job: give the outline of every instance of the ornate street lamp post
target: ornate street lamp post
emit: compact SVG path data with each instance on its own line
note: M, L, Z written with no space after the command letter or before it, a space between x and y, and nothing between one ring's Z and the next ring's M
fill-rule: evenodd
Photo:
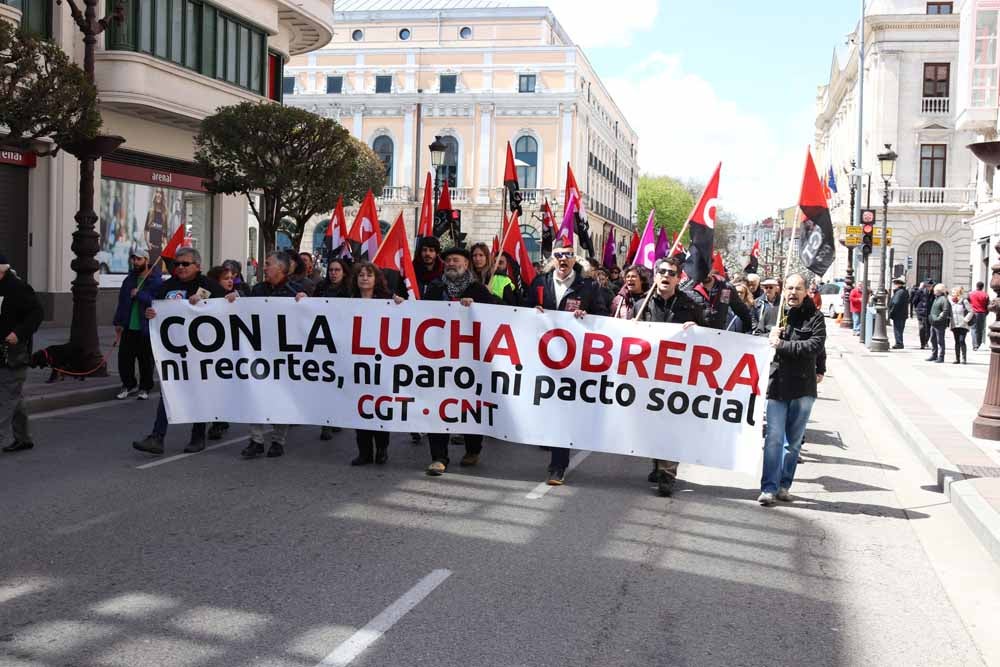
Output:
M61 147L80 161L79 209L75 216L77 228L74 232L71 247L76 256L70 265L76 276L72 283L73 308L70 335L70 345L81 368L102 370L106 375L106 367L102 368L96 306L99 286L93 275L100 268L95 256L100 249L98 232L94 230L98 217L94 209L94 184L95 162L118 148L125 140L120 136L101 135ZM76 0L66 0L74 21L84 36L84 72L89 82L95 82L95 47L98 37L113 20L120 20L124 15L120 4L114 14L98 20L96 9L101 0L83 0L82 12Z
M434 168L435 175L434 180L434 190L433 197L435 214L436 214L440 193L440 168L444 163L447 147L441 140L441 136L435 136L434 142L429 145L431 163Z
M890 182L893 176L895 163L898 156L891 148L891 144L885 144L886 151L877 156L884 185L883 192L883 222L881 238L880 261L880 276L875 298L875 316L874 329L870 344L870 350L874 352L885 352L889 350L886 326L887 291L885 287L886 267L888 257L887 248L888 205L890 196L889 192Z

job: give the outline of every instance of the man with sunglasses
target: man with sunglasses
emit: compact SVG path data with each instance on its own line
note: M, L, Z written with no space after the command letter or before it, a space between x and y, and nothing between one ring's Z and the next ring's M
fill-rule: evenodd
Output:
M652 322L681 323L685 329L695 325L704 325L704 305L694 297L680 289L679 284L683 263L679 256L659 258L654 265L654 290L639 320ZM661 496L667 497L671 495L677 476L678 462L653 459L653 470L647 479L652 483L656 483Z
M777 322L780 297L780 287L778 281L772 277L763 281L762 285L763 295L755 300L753 315L753 333L757 335L768 334L770 330Z
M215 281L201 273L201 257L196 249L188 247L178 249L173 264L173 276L157 287L148 285L139 292L137 297L144 310L145 317L151 320L157 315L152 305L154 299L170 300L185 299L194 304L206 298L225 298L232 302L237 296L236 291L227 296L224 288ZM162 393L152 433L142 440L133 443L133 448L143 452L155 455L162 455L164 451L163 443L168 425ZM187 454L205 450L207 423L196 423L192 425L190 441L184 450Z
M552 254L553 269L537 276L528 290L526 305L533 306L540 312L547 310L555 310L573 313L575 317L582 318L589 314L605 316L609 314L609 305L600 293L600 289L595 281L583 275L572 247L555 247ZM570 452L569 448L551 447L548 484L554 486L563 485L565 472L568 465Z

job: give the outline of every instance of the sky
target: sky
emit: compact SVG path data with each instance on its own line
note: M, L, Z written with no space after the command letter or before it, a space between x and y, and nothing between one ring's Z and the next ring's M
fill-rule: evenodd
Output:
M639 137L639 157L641 172L707 182L717 162L723 162L720 190L723 207L736 214L741 222L757 221L797 202L807 148L814 138L816 87L827 83L834 51L856 27L861 3L848 0L687 0L620 0L616 3L591 0L548 0L547 4L575 42L580 45Z

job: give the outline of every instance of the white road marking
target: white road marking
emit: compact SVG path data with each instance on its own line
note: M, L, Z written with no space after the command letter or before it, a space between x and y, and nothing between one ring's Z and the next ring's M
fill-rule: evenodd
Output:
M190 453L183 453L165 458L156 460L136 467L137 470L143 470L180 460L219 448L229 446L246 440L250 437L246 435L240 437L231 439L217 444L206 447L202 452Z
M429 574L367 624L342 643L321 662L316 667L345 667L350 664L385 633L432 592L453 573L447 569L436 569Z
M29 415L29 420L35 420L44 418L55 417L74 414L114 406L122 406L128 403L113 399L112 400L70 407L35 413Z
M531 492L526 495L527 499L535 500L544 497L549 491L555 487L549 485L544 481L535 487ZM580 451L571 458L565 472L567 475L574 469L580 465L589 455L591 451Z

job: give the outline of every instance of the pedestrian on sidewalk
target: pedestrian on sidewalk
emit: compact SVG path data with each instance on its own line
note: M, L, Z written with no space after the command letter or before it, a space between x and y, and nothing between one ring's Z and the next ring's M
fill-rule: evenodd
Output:
M889 316L892 324L895 341L892 349L904 349L903 337L909 306L909 295L905 286L905 282L902 278L898 278L893 281L894 290L891 298L890 305Z
M967 296L971 305L973 316L971 324L973 350L977 351L984 341L985 327L988 312L989 296L984 290L984 282L976 282L976 288Z
M139 400L146 400L154 382L154 361L149 334L149 325L138 297L142 289L156 290L163 283L159 266L149 267L148 251L144 247L133 246L129 256L130 269L121 286L116 310L113 320L119 345L118 366L122 387L116 398L123 400L136 393ZM137 381L135 370L138 364L139 376Z
M957 287L952 290L951 297L951 328L955 344L955 358L954 364L967 363L967 350L966 337L974 314L970 302L964 295L963 287Z
M39 327L43 318L43 309L32 287L14 274L6 256L0 252L0 444L3 452L9 453L31 449L34 445L28 426L28 419L23 400L23 387L26 379L31 350L32 337Z
M853 335L860 335L862 319L862 309L863 291L860 282L854 286L849 295L849 303L853 326Z
M920 347L921 350L926 349L929 340L931 336L931 329L929 317L930 306L934 299L928 282L925 281L920 283L919 287L911 298L911 303L918 320Z
M296 256L286 252L272 251L265 258L264 280L254 285L251 291L251 297L283 298L294 298L297 303L308 296L301 284L293 281L292 267L291 263ZM270 438L270 445L266 452L266 457L275 458L283 455L289 424L251 424L250 429L250 439L248 445L240 452L243 459L253 459L265 453L264 441ZM314 289L315 285L310 285L308 289Z
M926 360L932 362L943 363L946 349L945 334L951 322L951 305L947 295L945 284L938 283L933 289L934 299L928 312L928 319L931 330L932 355Z
M770 343L775 353L770 369L770 377L767 393L764 458L759 503L764 506L771 506L778 500L789 502L791 498L789 493L795 474L799 454L812 407L817 397L817 385L821 378L818 374L817 358L824 351L826 335L824 315L808 297L805 281L801 275L792 274L785 280L785 302L786 312L769 334Z
M678 255L658 259L654 267L655 290L640 318L642 321L676 323L687 329L695 325L704 323L704 305L700 298L695 297L679 288L680 277L683 271L683 262ZM653 459L653 469L647 478L650 483L656 483L658 494L664 497L670 497L677 477L679 465L677 461Z
M152 304L153 299L165 300L186 299L193 305L204 299L224 297L231 301L236 299L235 293L227 297L222 287L201 272L201 257L198 251L190 247L185 247L177 250L173 264L173 277L167 280L154 290L147 284L138 294L138 298L144 309L144 315L149 321L157 316ZM168 423L162 391L152 432L142 440L133 442L133 449L158 456L164 454L164 440L168 427ZM207 423L192 423L190 439L184 450L187 454L205 450Z

